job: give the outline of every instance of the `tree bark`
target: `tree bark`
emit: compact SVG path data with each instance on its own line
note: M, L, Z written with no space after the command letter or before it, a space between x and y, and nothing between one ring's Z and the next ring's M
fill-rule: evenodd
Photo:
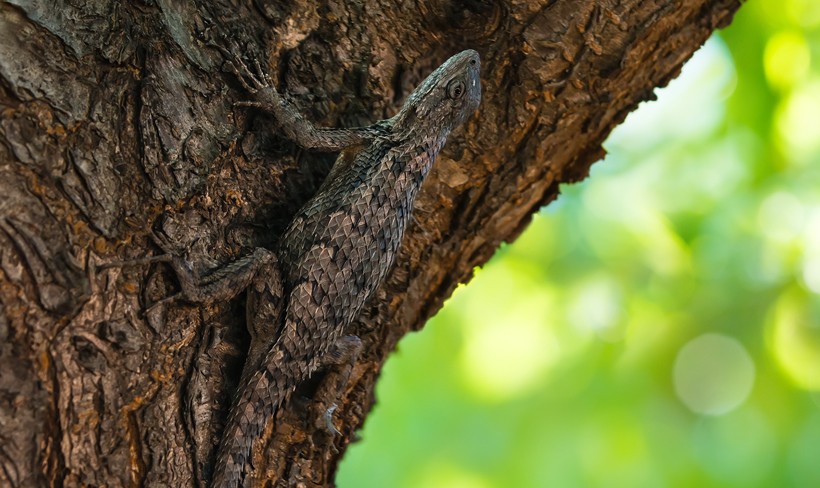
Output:
M278 85L308 117L325 126L360 126L393 115L411 89L448 56L467 47L482 54L483 101L478 113L450 138L420 196L395 269L350 332L360 336L365 345L334 419L343 436L331 437L321 430L322 390L330 387L320 373L279 410L253 455L258 479L274 480L272 486L331 486L338 461L374 402L373 387L383 363L404 333L421 328L458 284L466 282L502 241L514 240L540 207L557 196L559 183L579 181L604 154L600 144L625 115L672 78L714 29L728 25L740 0L470 0L270 2L199 1L84 2L13 0L0 4L0 436L0 486L205 486L247 347L242 298L205 307L176 303L145 311L151 304L177 291L174 275L163 265L95 271L94 263L170 252L188 257L197 271L211 270L261 244L272 249L293 214L316 191L335 156L304 152L279 135L270 117L231 106L246 96L211 43L237 42L263 59Z

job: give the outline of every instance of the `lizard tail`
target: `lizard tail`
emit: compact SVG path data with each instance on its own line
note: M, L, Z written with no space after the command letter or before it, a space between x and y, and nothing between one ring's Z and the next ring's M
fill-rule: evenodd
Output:
M261 395L258 385L257 376L263 375L265 371L260 371L253 375L243 387L241 396L232 408L219 448L212 484L213 488L233 488L245 486L245 480L250 470L251 452L252 444L261 434L266 422L272 415L282 398L269 398L275 395ZM263 399L262 396L268 396L269 400Z
M261 434L267 422L281 403L286 400L297 381L284 381L289 377L291 362L297 363L298 361L284 361L285 365L269 359L277 358L281 361L282 357L275 346L262 363L262 368L250 375L240 386L240 396L232 407L219 449L212 484L213 488L232 488L243 487L248 484L251 467L251 451L253 443Z

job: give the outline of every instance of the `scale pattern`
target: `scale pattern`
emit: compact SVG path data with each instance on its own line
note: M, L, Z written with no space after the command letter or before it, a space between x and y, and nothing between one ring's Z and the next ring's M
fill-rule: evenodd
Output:
M477 109L480 100L479 55L469 49L454 56L432 73L410 96L398 115L368 128L338 130L313 128L269 86L256 86L256 102L247 104L274 114L286 134L304 146L319 149L353 151L341 156L317 194L299 211L283 236L278 253L281 281L277 269L255 280L248 289L248 321L253 337L238 396L231 411L219 451L213 485L220 488L249 485L251 447L278 406L289 397L293 389L325 363L328 354L387 275L394 262L406 228L417 193L451 130L458 126Z

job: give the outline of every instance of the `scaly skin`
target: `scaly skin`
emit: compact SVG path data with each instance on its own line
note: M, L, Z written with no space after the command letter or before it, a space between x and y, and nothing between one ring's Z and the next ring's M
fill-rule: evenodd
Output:
M265 334L261 321L278 320L267 313L249 312L249 326L256 331L239 396L233 407L219 450L213 485L220 488L243 486L249 481L249 458L252 444L260 434L267 420L292 391L322 365L329 353L392 268L419 189L448 136L476 110L480 102L479 55L469 49L450 58L423 81L395 117L361 129L315 129L272 88L266 75L252 73L238 60L236 68L244 85L255 95L255 101L241 104L256 107L274 115L285 134L304 147L325 150L345 150L352 152L340 158L316 195L299 211L285 233L279 251L285 300L284 319L272 334ZM276 287L260 280L260 287L250 287L249 300L256 308L267 299L258 295Z
M251 334L251 344L239 389L218 452L212 486L219 488L246 486L251 482L250 449L279 405L322 365L337 364L356 355L362 343L356 337L342 335L391 270L408 223L418 191L450 132L464 122L477 108L481 98L479 53L468 49L448 59L414 90L396 116L368 127L348 129L316 128L274 90L267 75L256 65L255 74L237 57L232 62L233 71L255 100L236 104L260 109L275 116L286 136L308 149L343 151L317 194L303 206L285 232L277 254L261 248L202 279L194 276L185 262L176 256L162 255L129 262L107 263L104 267L165 261L173 267L181 283L181 292L158 303L180 299L200 303L229 299L247 288L247 325Z

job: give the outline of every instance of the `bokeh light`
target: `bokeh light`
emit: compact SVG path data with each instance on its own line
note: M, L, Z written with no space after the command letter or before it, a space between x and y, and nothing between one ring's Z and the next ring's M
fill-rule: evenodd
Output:
M766 45L764 53L764 67L767 80L772 86L785 90L805 80L809 73L811 52L806 39L800 31L784 31L771 36Z
M795 385L803 389L820 391L820 304L814 295L810 295L794 287L782 295L774 305L770 313L770 341L775 357L785 372Z
M744 3L731 26L717 34L685 65L679 78L657 91L658 101L643 104L606 140L607 160L595 164L584 183L563 187L559 199L539 213L516 242L503 247L467 286L462 286L420 333L408 335L386 365L376 391L377 402L361 433L362 441L350 447L336 479L340 488L537 487L820 487L817 447L820 436L820 3L816 0L758 0Z
M722 335L710 333L700 336L687 343L678 353L674 367L674 386L679 397L693 412L714 415L724 414L738 407L748 396L753 386L755 370L752 360L742 345L736 340Z

